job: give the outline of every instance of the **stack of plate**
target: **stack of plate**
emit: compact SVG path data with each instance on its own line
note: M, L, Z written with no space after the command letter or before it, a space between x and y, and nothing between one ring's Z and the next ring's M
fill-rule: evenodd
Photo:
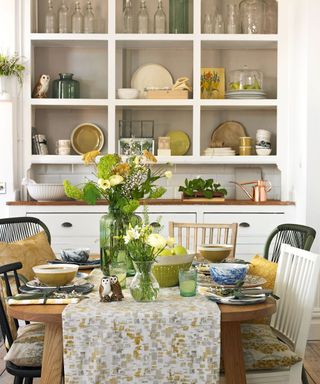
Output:
M233 90L235 91L230 91L226 92L226 98L231 99L265 99L266 97L266 93L262 90Z
M235 150L234 150L230 147L223 147L219 148L206 148L204 151L204 156L235 156Z

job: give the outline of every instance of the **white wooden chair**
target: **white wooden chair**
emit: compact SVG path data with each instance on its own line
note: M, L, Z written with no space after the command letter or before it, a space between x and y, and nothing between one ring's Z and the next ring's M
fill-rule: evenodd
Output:
M275 331L278 338L285 342L302 360L304 356L312 315L313 307L319 279L320 265L320 255L283 244L281 248L280 257L274 291L281 298L277 303L277 311L272 317L271 324L271 328ZM248 384L301 384L301 377L303 361L301 361L288 368L280 370L248 371L246 375ZM222 377L220 383L224 382Z
M201 224L193 223L180 223L171 221L169 224L169 236L173 237L177 240L178 244L183 246L188 249L197 252L197 248L202 244L228 244L233 246L232 257L234 258L236 247L237 233L238 223L226 224L213 224L205 223Z

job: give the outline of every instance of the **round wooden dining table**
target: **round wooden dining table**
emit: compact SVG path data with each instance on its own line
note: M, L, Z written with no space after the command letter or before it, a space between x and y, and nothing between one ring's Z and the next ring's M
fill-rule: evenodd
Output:
M273 299L269 298L264 303L253 305L231 305L219 304L221 315L221 342L226 382L228 384L242 384L246 383L246 379L241 338L240 323L272 315L276 310L276 304ZM41 384L61 384L63 360L62 313L66 305L15 305L8 308L9 315L18 319L45 323L45 330L44 349L42 363Z

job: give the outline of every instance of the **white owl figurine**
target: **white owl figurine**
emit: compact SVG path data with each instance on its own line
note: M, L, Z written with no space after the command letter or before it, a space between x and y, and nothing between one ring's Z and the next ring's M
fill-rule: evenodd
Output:
M39 79L33 90L32 95L33 98L45 98L47 97L47 93L49 86L50 80L50 76L48 75L42 74Z
M103 302L110 302L111 300L111 295L112 291L111 286L111 278L108 276L101 278L101 282L99 288L100 301Z

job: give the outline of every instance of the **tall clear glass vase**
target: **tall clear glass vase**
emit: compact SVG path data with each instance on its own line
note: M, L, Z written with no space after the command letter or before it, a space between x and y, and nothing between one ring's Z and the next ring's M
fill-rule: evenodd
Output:
M134 268L128 256L127 250L123 238L130 223L134 226L140 222L141 218L134 214L130 215L126 215L111 205L109 205L108 213L100 218L100 250L101 268L104 275L106 276L110 275L110 265L119 262L126 262L127 274L132 276L134 273Z

